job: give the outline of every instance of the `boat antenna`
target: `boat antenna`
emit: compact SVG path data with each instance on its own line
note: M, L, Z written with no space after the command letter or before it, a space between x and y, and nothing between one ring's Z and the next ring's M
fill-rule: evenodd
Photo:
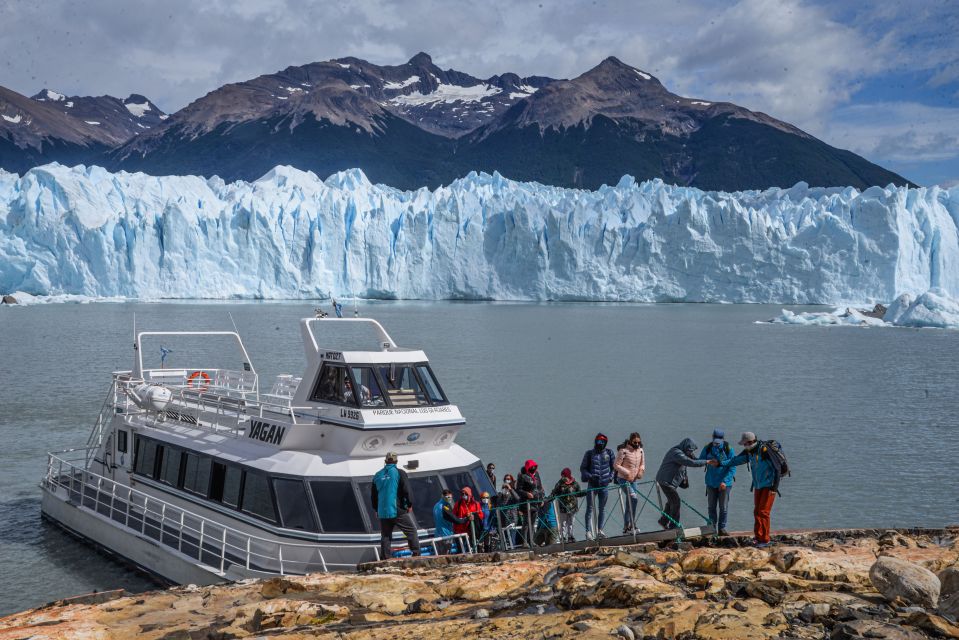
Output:
M133 311L133 339L134 361L132 371L132 377L136 379L142 376L138 351L136 324L136 315Z
M231 312L228 312L228 316L230 320L234 330L239 338L240 334L237 326ZM243 364L245 371L252 371L252 366L250 362L245 361ZM242 338L241 340L241 350L245 351L242 346ZM259 394L259 391L256 392Z

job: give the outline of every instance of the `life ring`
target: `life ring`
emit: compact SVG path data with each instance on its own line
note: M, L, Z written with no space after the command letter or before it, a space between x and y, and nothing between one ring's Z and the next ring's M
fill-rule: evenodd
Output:
M196 387L203 391L207 390L210 385L211 377L205 371L194 371L187 377L187 383L189 387Z

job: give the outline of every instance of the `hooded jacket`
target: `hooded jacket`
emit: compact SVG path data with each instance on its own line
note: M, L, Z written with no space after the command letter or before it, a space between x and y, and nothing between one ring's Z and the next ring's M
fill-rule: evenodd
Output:
M691 457L698 447L692 439L686 438L678 445L673 447L666 453L656 476L656 482L674 488L678 488L688 480L686 467L701 467L707 465L707 461Z
M536 462L530 459L525 462L522 470L519 475L516 486L516 490L519 495L521 501L537 500L544 498L544 491L541 479L538 471L538 466ZM535 472L530 469L537 467Z
M628 445L618 452L614 464L614 468L618 478L631 482L642 478L645 471L645 455L642 446L634 450Z
M435 531L435 536L440 537L445 537L453 534L453 525L462 521L453 514L453 509L454 505L449 504L442 498L433 506L433 512Z
M724 467L731 468L746 463L748 463L752 478L751 488L756 490L772 488L775 484L776 480L776 473L771 462L765 454L765 444L760 443L750 451L744 450L738 455L729 460Z
M453 508L453 515L462 521L453 524L453 529L455 533L470 533L469 515L474 513L474 525L475 533L480 533L483 529L483 512L481 504L472 497L472 489L469 487L464 487L461 492L467 494L467 498L460 498L455 504Z
M705 483L707 487L714 488L719 488L721 484L725 483L728 489L732 487L732 484L735 478L736 470L734 466L722 466L727 464L735 455L734 450L724 441L723 445L707 444L700 453L699 459L706 460L715 459L722 465L717 467L707 466L705 472Z

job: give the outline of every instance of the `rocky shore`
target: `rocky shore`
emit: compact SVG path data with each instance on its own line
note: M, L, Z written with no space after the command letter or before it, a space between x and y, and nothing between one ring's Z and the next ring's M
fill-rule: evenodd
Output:
M744 546L745 538L724 538L721 547L697 540L663 547L649 544L547 556L491 554L469 558L449 557L401 560L364 565L355 573L319 574L200 588L189 586L136 595L111 592L62 601L0 619L0 638L146 638L179 639L260 637L361 639L464 638L644 638L725 640L801 638L916 640L923 638L959 638L959 527L936 530L839 530L780 534L775 546L762 550Z

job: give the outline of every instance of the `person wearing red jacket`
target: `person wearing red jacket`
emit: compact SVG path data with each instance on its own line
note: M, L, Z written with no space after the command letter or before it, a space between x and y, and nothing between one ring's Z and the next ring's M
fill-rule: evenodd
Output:
M460 523L454 523L453 527L454 533L460 534L465 533L469 535L470 543L471 547L476 551L476 535L483 530L483 512L481 504L477 501L473 499L472 490L469 486L461 488L461 498L455 503L452 514L463 521Z

